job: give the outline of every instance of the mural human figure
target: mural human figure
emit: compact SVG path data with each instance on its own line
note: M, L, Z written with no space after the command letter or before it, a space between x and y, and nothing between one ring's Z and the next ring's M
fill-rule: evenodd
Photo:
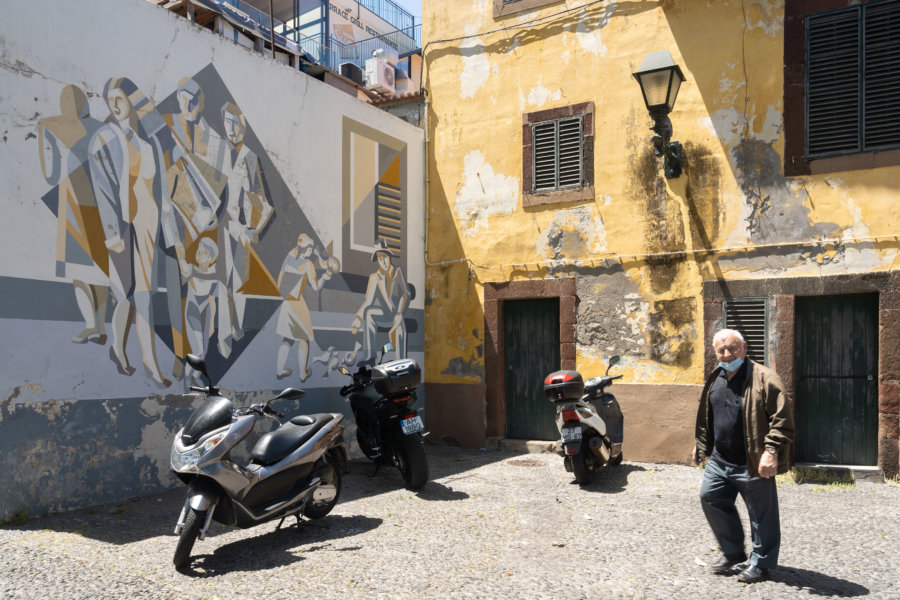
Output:
M57 229L56 272L59 277L71 276L77 305L84 321L84 328L71 339L76 343L92 342L103 345L106 341L105 318L109 293L108 254L88 168L88 146L95 132L103 126L103 122L91 117L86 93L76 85L65 85L60 94L60 114L42 119L37 126L41 169L47 183L57 188ZM69 238L74 240L84 253L74 252L69 246Z
M376 338L379 328L387 328L389 339L394 348L396 358L405 358L407 351L407 330L404 318L404 314L409 302L409 289L401 268L393 265L391 261L397 256L382 238L377 243L371 259L379 264L377 270L369 276L365 298L355 315L350 329L355 335L360 329L364 329L364 361L373 361L376 355Z
M165 186L164 171L158 168L162 160L161 151L155 139L148 135L146 126L140 126L141 115L152 115L155 110L147 97L128 78L112 78L105 84L104 97L113 121L98 129L91 141L89 161L93 186L110 258L110 282L117 305L113 315L113 342L109 355L121 373L129 375L134 372L125 352L132 317L135 322L144 365L148 375L159 385L165 387L171 382L162 375L157 361L151 311L152 293L155 287L154 268L159 229L159 211L156 195Z
M167 178L170 184L169 193L164 199L161 208L163 246L165 250L164 268L167 282L167 305L171 324L175 361L172 374L178 379L184 373L184 358L190 349L185 330L185 318L183 300L186 296L186 272L196 266L196 252L201 239L209 238L217 243L218 220L217 216L225 186L225 177L221 170L224 157L221 137L210 126L202 114L205 98L202 88L191 78L182 78L176 91L180 112L162 115L173 135L174 143L167 166ZM220 280L224 278L222 265L216 265ZM226 357L231 353L220 348L220 353Z
M291 347L297 342L297 363L299 367L299 378L301 382L306 381L313 372L308 368L309 342L314 336L310 312L303 295L307 283L316 292L340 269L336 258L323 259L315 250L315 244L311 237L302 233L298 238L296 246L285 256L278 279L278 288L284 300L279 313L276 331L283 338L277 354L276 378L281 379L290 376L293 372L287 365ZM313 260L315 254L322 272L321 276L317 275L317 268Z
M246 297L240 288L248 279L253 245L258 242L259 236L273 214L273 207L266 195L258 157L244 142L247 127L243 112L234 104L229 102L224 104L221 110L226 136L226 157L224 165L227 182L226 206L222 216L223 222L221 228L224 233L219 246L224 246L225 258L225 283L219 309L219 334L223 344L230 348L232 342L242 339Z
M193 352L206 355L208 344L214 332L216 316L216 302L221 284L216 274L216 262L219 256L218 246L209 238L205 237L199 241L195 260L196 266L189 267L188 278L188 290L185 305L186 327L189 342ZM187 368L192 377L198 376L189 365Z

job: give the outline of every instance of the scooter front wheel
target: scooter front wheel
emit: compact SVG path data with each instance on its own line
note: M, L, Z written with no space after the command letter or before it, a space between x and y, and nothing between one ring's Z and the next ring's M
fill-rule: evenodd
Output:
M206 511L197 511L191 507L185 521L185 523L180 533L173 560L175 567L180 570L189 564L191 551L195 542L198 537L201 527L206 517Z

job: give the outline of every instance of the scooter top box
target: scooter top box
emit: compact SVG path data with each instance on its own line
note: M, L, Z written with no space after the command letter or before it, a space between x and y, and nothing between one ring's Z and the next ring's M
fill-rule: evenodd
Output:
M399 359L375 366L372 370L372 380L377 393L387 396L403 393L415 388L421 383L421 369L414 359Z
M584 380L579 372L571 370L562 370L551 373L544 379L544 391L549 400L553 402L572 401L579 400L582 396L584 392Z

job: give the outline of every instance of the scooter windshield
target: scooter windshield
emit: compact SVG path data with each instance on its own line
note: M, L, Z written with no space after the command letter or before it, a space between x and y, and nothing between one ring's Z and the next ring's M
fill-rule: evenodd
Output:
M181 436L181 442L185 445L194 445L205 433L229 424L232 418L233 408L232 402L228 399L220 396L212 396L206 402L195 410L187 422Z

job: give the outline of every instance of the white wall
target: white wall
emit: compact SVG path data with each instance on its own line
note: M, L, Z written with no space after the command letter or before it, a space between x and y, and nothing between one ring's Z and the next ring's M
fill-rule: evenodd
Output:
M356 179L362 167L356 158L349 164L348 139L360 135L371 143L383 167L398 151L404 227L402 249L396 260L415 294L405 315L409 327L407 354L422 361L424 336L423 132L395 117L142 0L37 0L9 6L0 25L0 171L3 217L0 221L0 334L5 343L0 368L0 464L10 480L23 482L0 494L0 519L24 505L52 510L126 496L173 484L167 465L169 442L192 405L182 394L188 381L170 373L179 356L171 337L166 294L157 286L151 293L157 363L170 385L158 384L142 367L148 354L139 342L139 320L132 316L126 351L135 373L123 376L111 359L113 305L106 305L105 343L75 343L70 340L85 326L71 282L82 274L103 279L99 267L73 264L72 236L60 245L57 215L42 199L59 188L42 175L38 126L61 114L60 93L70 84L86 93L91 117L103 121L111 116L102 91L110 78L127 76L161 113L178 111L174 93L185 76L204 82L209 126L224 138L219 106L227 99L240 107L250 130L244 143L258 155L274 216L252 247L269 278L276 280L284 257L299 233L309 234L322 254L328 244L341 265L320 293L304 293L313 327L308 363L313 375L301 383L295 354L292 377L277 380L275 362L283 338L276 329L282 299L267 293L247 293L246 335L227 358L210 349L210 359L225 388L240 395L292 385L308 389L309 405L347 411L334 390L343 378L313 359L331 347L344 358L364 337L349 327L364 298L367 278L376 268L367 251L348 255L345 226L353 206L343 182ZM178 169L170 164L166 184L154 199L161 212ZM224 247L226 216L222 213L216 228L220 247ZM163 242L157 241L157 254L146 260L161 268ZM219 330L207 339L215 348ZM371 213L356 212L356 221Z

